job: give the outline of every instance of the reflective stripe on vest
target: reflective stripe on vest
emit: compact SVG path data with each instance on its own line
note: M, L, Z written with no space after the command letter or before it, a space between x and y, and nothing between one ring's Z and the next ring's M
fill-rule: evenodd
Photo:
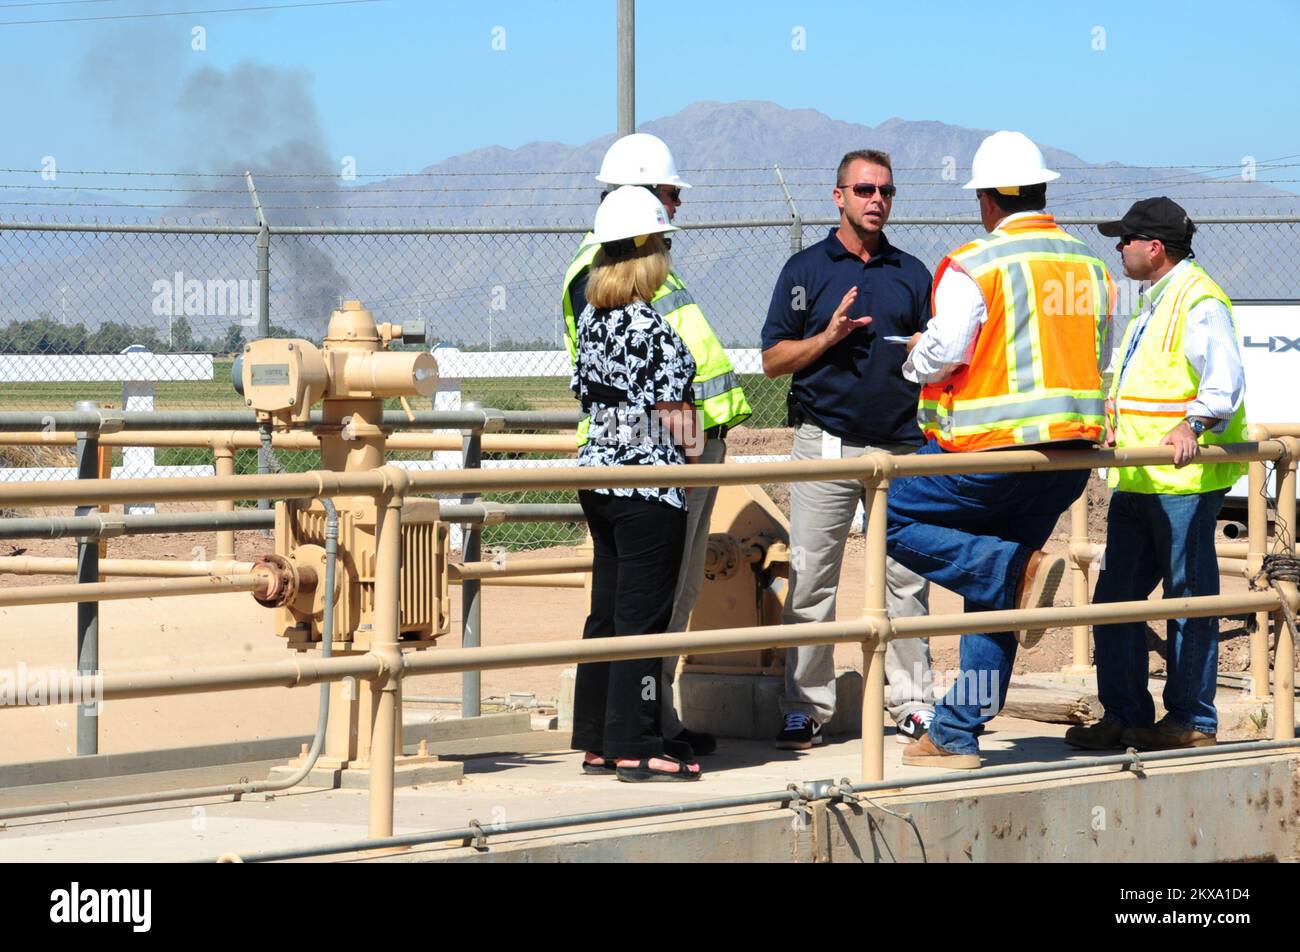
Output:
M1166 434L1187 415L1199 391L1199 378L1184 354L1183 341L1187 319L1193 307L1207 299L1219 300L1231 312L1231 304L1226 295L1195 261L1188 260L1159 297L1126 366L1113 379L1111 393L1115 408L1114 428L1118 447L1158 446ZM1118 468L1109 470L1108 483L1121 491L1180 495L1205 493L1231 487L1248 468L1244 463L1193 464L1176 470L1172 465ZM1206 445L1245 442L1245 401L1220 433L1207 430L1197 441ZM1145 303L1139 302L1121 345L1120 353L1127 354L1137 330L1137 319Z
M970 363L943 381L924 385L918 406L918 421L923 431L947 450L968 451L1059 440L1099 439L1104 421L1104 403L1098 366L1115 292L1104 265L1084 244L1062 231L1049 214L1034 214L1009 221L991 235L955 250L939 265L935 287L949 267L956 267L976 282L988 309Z
M662 316L666 317L674 311L685 306L696 303L693 297L685 287L680 287L664 295L657 294L652 303L655 310Z
M692 383L695 401L700 412L702 424L706 430L724 424L733 429L753 414L734 367L693 296L675 272L671 272L650 303L685 343L696 363L696 374ZM589 268L599 247L588 232L566 272L562 300L566 322L566 345L572 362L576 361L576 323L570 291L572 284ZM579 446L585 441L586 427L579 426Z

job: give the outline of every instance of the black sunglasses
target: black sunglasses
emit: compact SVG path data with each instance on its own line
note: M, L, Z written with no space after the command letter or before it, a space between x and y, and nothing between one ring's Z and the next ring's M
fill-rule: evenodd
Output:
M666 194L666 200L675 203L681 203L681 188L673 186L663 185L647 186L653 193L663 201Z
M1141 234L1124 235L1119 242L1119 247L1125 247L1130 243L1134 241L1145 241L1160 240Z
M852 185L836 185L840 190L849 189L856 197L867 198L873 196L878 190L884 199L891 199L898 193L895 185L883 185L879 186L869 183L859 183Z

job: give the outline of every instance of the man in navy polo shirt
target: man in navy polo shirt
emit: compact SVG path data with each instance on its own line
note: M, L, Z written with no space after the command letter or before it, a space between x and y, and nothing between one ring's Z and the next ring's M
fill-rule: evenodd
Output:
M777 280L762 335L764 373L771 378L791 373L790 412L795 429L794 459L851 458L873 451L912 453L924 443L916 419L920 386L906 381L900 372L908 351L902 342L923 329L930 316L931 275L920 260L891 246L884 233L895 192L889 155L873 149L847 153L839 164L833 198L840 211L840 224L822 241L790 257ZM784 615L785 623L832 621L847 532L865 490L860 480L791 483L791 571ZM834 646L789 648L778 749L806 749L822 742L821 727L835 712ZM903 638L887 643L885 669L890 686L889 711L899 728L898 741L905 743L924 735L934 713L928 641ZM887 563L887 608L891 617L920 615L928 612L928 582L890 559Z

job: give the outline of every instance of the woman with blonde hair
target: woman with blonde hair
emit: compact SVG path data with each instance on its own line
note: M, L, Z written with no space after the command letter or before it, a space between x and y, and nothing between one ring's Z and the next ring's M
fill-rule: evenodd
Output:
M590 432L578 455L579 466L671 465L693 461L703 443L690 386L697 367L685 343L648 303L671 269L664 233L675 231L660 201L644 187L625 186L608 193L597 211L593 235L602 246L594 259L586 289L587 306L577 320L577 353L571 387L590 419ZM593 542L592 602L583 638L664 633L670 620L687 525L684 489L650 487L585 490L578 492ZM585 752L583 770L589 773L615 772L625 782L698 780L701 774L688 746L663 739L659 695L662 657L579 664L575 686L572 748Z

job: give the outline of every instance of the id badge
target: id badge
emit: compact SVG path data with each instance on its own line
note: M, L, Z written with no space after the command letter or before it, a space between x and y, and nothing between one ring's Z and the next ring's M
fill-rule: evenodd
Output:
M838 437L824 430L822 432L822 459L840 459L842 455L842 440Z

